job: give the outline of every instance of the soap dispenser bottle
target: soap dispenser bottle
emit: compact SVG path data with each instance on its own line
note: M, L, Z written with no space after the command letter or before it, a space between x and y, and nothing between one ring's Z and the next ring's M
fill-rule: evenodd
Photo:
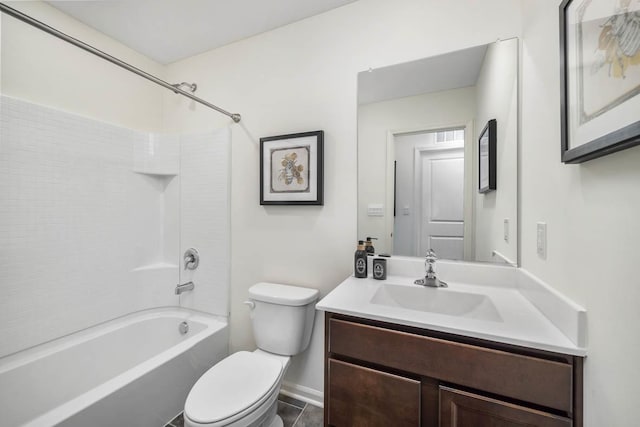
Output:
M366 252L364 243L361 239L358 243L358 246L354 256L354 274L356 278L367 278L367 252Z
M375 248L374 248L372 240L377 240L377 238L371 237L366 237L365 248L365 250L368 256L373 256L375 253Z

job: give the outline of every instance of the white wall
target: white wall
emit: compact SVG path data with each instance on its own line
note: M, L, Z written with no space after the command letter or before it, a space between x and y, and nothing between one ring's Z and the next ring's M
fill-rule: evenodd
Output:
M491 256L495 249L516 264L518 260L517 243L517 188L518 176L517 161L518 111L517 107L518 97L518 39L512 39L489 44L476 86L477 90L477 119L475 123L474 152L473 163L474 167L475 221L475 258L479 261L501 261ZM480 134L490 119L497 119L497 154L496 171L497 179L496 186L497 190L482 194L478 193L477 142ZM504 240L503 219L509 219L509 242Z
M155 131L162 129L162 96L165 89L78 48L4 14L0 14L1 26L1 59L2 93L20 99L60 109L133 129ZM30 1L26 2L8 2L9 5L49 25L98 48L152 74L163 77L164 67L118 42L66 15L44 2Z
M356 76L359 71L430 56L519 34L520 16L519 2L466 0L453 2L414 0L363 0L323 14L169 65L167 76L170 81L197 81L200 96L226 109L243 114L243 122L233 126L232 147L232 188L231 350L255 348L247 309L242 303L251 284L265 280L315 287L324 295L351 273L357 235L357 134ZM325 130L325 205L321 207L263 207L259 205L258 142L260 137L318 129ZM323 329L318 315L310 350L294 360L287 377L288 381L322 391ZM195 127L203 129L229 123L228 119L196 105L192 111L173 111L190 102L167 96L165 102L171 128Z
M522 61L521 246L522 266L586 308L588 323L588 354L585 365L585 425L589 427L638 425L637 405L640 400L639 382L640 336L637 329L640 322L640 276L638 272L638 243L640 239L640 146L578 165L565 165L560 162L560 100L558 30L558 0L528 0L524 2ZM539 220L547 223L548 251L546 261L536 254L536 224Z
M391 235L392 227L386 226L387 217L367 217L367 204L385 203L386 213L389 217L393 215L392 197L386 194L386 185L387 149L388 133L425 130L464 125L473 122L475 116L476 94L475 87L462 88L408 97L368 104L358 105L358 170L360 171L358 179L358 237L375 236L381 239L375 244L377 252L391 252ZM413 223L416 208L412 206L411 214L406 219L401 212L397 212L396 220L400 216ZM411 161L411 176L413 176L413 159ZM471 206L467 203L470 217ZM464 165L471 167L472 162Z

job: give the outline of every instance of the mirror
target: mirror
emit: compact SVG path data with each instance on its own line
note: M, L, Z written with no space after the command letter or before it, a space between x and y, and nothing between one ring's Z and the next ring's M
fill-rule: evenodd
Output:
M358 235L361 240L368 236L379 238L374 244L377 253L424 257L428 249L434 249L439 258L470 261L497 262L515 265L518 259L517 226L518 68L518 40L514 38L419 60L358 73ZM486 137L480 145L480 136L491 120L495 120L495 149L493 155L486 156ZM482 159L483 169L495 170L495 183L489 191L480 192L479 164Z

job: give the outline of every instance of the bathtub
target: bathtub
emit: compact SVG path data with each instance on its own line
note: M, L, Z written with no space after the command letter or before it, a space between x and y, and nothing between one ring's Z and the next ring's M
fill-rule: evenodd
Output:
M228 354L228 327L225 319L185 309L168 308L148 310L128 315L0 359L0 424L5 427L26 426L112 427L116 426L161 427L182 411L187 394L194 383L204 372ZM182 321L188 322L189 331L184 335L178 330Z

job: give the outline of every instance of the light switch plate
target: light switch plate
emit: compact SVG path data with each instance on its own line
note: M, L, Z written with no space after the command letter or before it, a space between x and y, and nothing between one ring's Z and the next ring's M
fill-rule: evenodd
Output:
M508 243L509 241L509 220L510 219L506 218L504 220L504 241Z
M537 222L537 253L541 258L546 259L547 249L547 224L543 222Z

